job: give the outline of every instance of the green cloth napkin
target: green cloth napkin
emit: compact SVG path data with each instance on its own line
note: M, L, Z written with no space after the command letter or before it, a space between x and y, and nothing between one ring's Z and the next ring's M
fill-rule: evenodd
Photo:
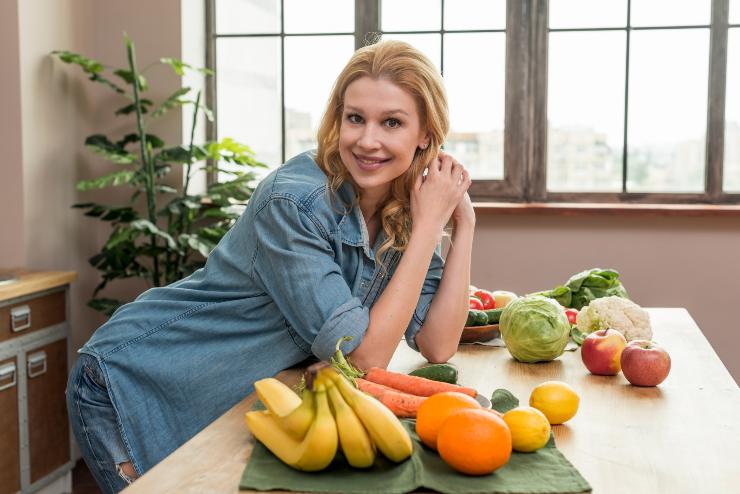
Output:
M402 494L422 488L432 489L442 493L465 494L482 493L561 494L591 492L590 485L556 447L553 435L545 447L533 453L523 453L513 452L509 462L492 474L478 477L465 475L455 472L432 450L423 446L415 432L415 421L403 420L404 425L410 433L414 443L414 451L411 458L399 464L392 463L379 454L374 465L369 469L363 470L350 467L340 453L330 466L323 471L308 473L295 470L284 464L263 445L257 442L240 480L240 489L267 490L278 489L307 492L359 494ZM507 402L505 390L497 390L493 398L500 402Z

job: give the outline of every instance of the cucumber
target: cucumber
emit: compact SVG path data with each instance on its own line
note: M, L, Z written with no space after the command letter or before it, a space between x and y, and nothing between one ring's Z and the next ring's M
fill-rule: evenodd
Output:
M408 375L426 378L431 380L453 384L457 384L458 373L457 369L448 364L433 364L413 371Z
M478 326L487 325L488 317L485 312L480 310L474 309L469 309L468 316L465 325L466 327L471 326Z
M501 308L499 309L491 309L484 311L487 317L487 324L498 324L500 320L501 314L505 309Z

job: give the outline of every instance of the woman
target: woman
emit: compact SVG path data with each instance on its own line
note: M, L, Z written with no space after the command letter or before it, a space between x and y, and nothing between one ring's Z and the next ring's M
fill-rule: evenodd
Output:
M428 59L404 42L386 41L358 50L336 80L318 135L318 151L294 157L262 180L242 216L214 250L203 269L167 287L151 289L117 311L84 345L68 385L68 409L83 456L104 492L117 492L253 391L252 383L310 358L329 359L340 336L353 336L342 348L359 368L387 367L401 336L431 362L445 362L455 353L467 312L471 252L475 217L467 191L471 180L463 166L439 149L448 131L447 103L441 79ZM455 226L446 262L434 251L450 218Z

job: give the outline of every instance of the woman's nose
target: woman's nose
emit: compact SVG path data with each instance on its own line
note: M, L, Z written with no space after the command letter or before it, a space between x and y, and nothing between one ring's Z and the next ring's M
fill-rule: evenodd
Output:
M358 141L358 145L363 148L368 149L373 149L379 147L380 143L378 137L378 129L373 125L365 125Z

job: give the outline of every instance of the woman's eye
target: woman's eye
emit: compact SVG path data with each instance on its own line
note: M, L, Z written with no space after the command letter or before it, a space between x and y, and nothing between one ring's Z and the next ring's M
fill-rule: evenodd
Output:
M387 126L391 128L396 128L401 126L401 122L397 119L393 118L391 118L386 121Z
M347 120L352 123L361 123L362 121L362 117L356 114L350 114L347 116Z

